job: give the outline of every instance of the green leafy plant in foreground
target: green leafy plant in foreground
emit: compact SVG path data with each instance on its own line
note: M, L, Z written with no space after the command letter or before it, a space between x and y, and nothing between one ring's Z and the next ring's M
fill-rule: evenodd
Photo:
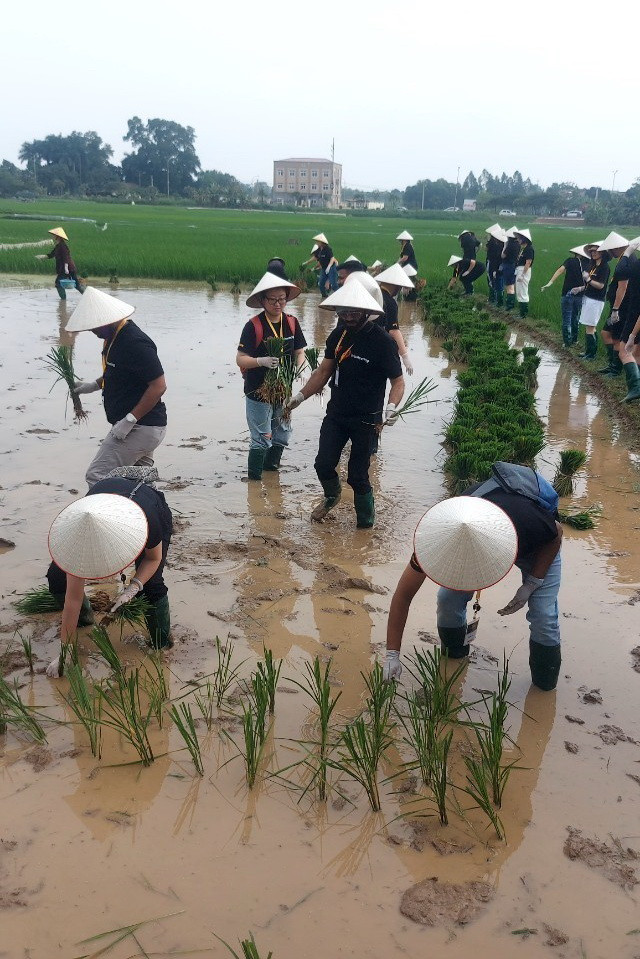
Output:
M574 478L579 471L584 467L587 457L584 451L571 449L560 452L560 460L556 470L553 482L554 487L559 496L564 497L572 495L574 490Z
M18 611L24 615L43 614L60 610L60 605L47 586L42 586L27 591L13 604Z
M194 764L196 771L200 776L204 776L204 771L200 745L190 705L181 702L178 706L172 706L169 713L181 736L184 741Z
M67 669L67 677L69 684L68 696L62 696L65 701L87 733L92 754L96 758L101 759L101 717L102 699L101 688L92 681L88 681L79 665L73 662Z
M6 732L7 728L11 726L25 733L38 743L43 743L47 741L46 734L33 709L26 705L20 696L17 681L11 687L0 675L0 733Z
M143 765L149 765L155 760L148 736L148 729L152 714L150 705L144 712L141 705L141 695L140 673L137 668L127 676L124 672L115 672L111 680L100 687L103 701L102 711L104 723L117 731L134 747Z
M74 419L79 422L86 420L88 416L82 405L80 397L74 390L77 380L74 372L72 356L72 347L63 345L52 349L46 358L46 367L58 375L54 384L63 379L68 387L74 410Z
M232 956L236 959L261 959L253 934L249 933L249 938L240 941L240 946L242 950L242 957L224 940L215 933L214 934L215 938L224 945ZM264 959L272 959L273 954L270 950Z

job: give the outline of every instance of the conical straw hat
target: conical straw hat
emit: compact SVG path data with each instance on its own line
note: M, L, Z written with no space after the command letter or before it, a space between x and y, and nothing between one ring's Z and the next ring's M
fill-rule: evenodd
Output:
M513 238L518 231L517 227L511 227L505 231L505 236L508 238Z
M417 271L412 265L408 263L401 267L405 272L408 277L413 277L417 275Z
M68 240L68 237L66 233L63 228L57 227L59 228L54 228L48 231L51 235L57 236L65 240Z
M317 243L314 243L313 248L312 246L311 252L312 254L316 252L317 251L319 247Z
M102 579L120 572L133 563L145 547L148 536L148 524L145 514L138 504L122 495L101 493L87 496L69 505L54 520L49 532L49 551L54 562L65 572L81 578Z
M456 264L462 261L462 257L455 255L451 255L447 264L447 266L451 266Z
M397 262L376 276L377 283L382 284L386 284L398 286L405 289L409 289L413 288L414 284L405 271Z
M492 236L497 237L504 232L499 223L496 223L485 229L485 233L486 233Z
M578 255L588 259L589 255L584 245L578 246L570 249L570 252Z
M381 261L377 259L370 265L369 269L373 269L382 266L382 261Z
M349 255L344 262L348 262L352 261L361 262L358 257L357 257L353 255Z
M119 322L133 314L136 308L111 295L92 287L88 286L82 296L78 305L72 314L65 329L68 332L75 332L91 330Z
M444 501L431 508L419 522L414 535L414 547L416 558L425 575L439 585L455 590L471 591L492 586L506 576L513 565L517 554L518 540L513 523L504 511L490 501L470 496L459 496Z
M349 274L343 286L350 282L359 282L364 288L375 300L378 305L384 311L384 303L381 289L377 281L367 273L362 271L359 271Z
M312 238L312 239L318 243L323 243L328 245L328 240L325 235L324 233L320 233Z
M413 236L406 230L404 230L395 238L398 240L409 240L409 241L413 240Z
M520 236L524 237L531 242L532 238L530 231L526 228L522 229L518 229L513 232Z
M628 246L629 241L613 230L603 241L601 241L598 247L600 251L607 251Z
M383 315L384 310L360 282L347 281L344 285L319 304L321 309L336 311L342 309L357 310L376 315ZM350 277L364 276L365 274L354 273Z
M285 289L287 296L287 301L294 299L301 293L300 289L292 283L270 272L266 272L256 286L246 301L246 305L252 308L260 309L262 306L260 296L266 292L273 289Z
M470 234L471 232L470 230L466 229L459 234L458 233L457 239L459 239L466 234Z

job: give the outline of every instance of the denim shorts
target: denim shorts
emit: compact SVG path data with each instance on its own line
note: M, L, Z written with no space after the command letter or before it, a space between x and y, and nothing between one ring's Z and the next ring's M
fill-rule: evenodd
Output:
M506 286L515 284L516 270L515 264L506 262L502 264L502 271L503 279Z

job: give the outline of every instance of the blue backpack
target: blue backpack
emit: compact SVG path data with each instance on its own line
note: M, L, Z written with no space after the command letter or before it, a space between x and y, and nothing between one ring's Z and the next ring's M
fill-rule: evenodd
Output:
M523 496L535 502L539 507L555 516L557 512L559 497L552 485L539 473L531 468L504 462L495 462L492 467L492 478L484 482L470 495L480 497L497 489L501 489L507 492Z

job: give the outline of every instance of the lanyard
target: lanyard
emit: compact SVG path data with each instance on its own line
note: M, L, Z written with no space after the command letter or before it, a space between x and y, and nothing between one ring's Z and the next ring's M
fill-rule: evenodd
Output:
M106 371L107 365L110 352L114 342L117 337L119 333L127 322L127 318L124 318L117 327L115 332L106 350L102 354L102 365L103 375Z
M265 318L275 338L283 338L283 315L281 312L279 322L280 327L280 331L278 334L272 323L265 311Z

